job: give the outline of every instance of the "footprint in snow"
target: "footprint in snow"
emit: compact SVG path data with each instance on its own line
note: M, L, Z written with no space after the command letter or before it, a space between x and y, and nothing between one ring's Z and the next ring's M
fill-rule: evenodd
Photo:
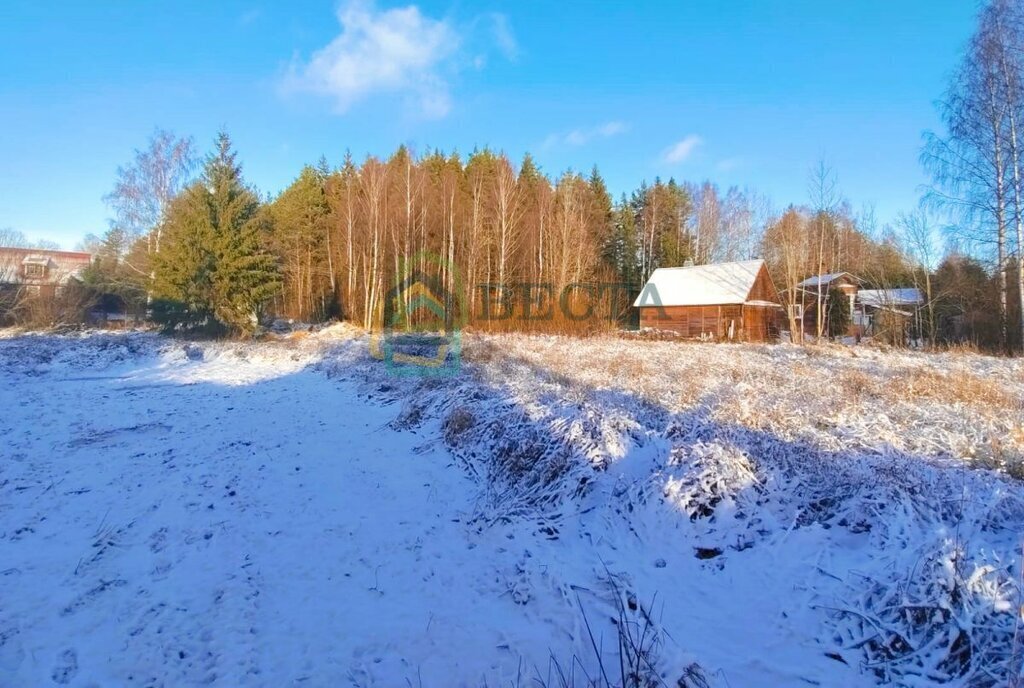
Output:
M58 684L65 685L71 682L78 671L78 662L75 650L70 649L64 651L59 657L56 665L51 675L52 680Z
M150 536L150 549L154 554L162 551L167 546L167 539L168 527L161 527Z

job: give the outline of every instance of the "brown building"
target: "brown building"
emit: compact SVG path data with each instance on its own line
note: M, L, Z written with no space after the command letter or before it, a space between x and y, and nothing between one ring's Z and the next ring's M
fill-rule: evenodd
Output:
M832 305L832 300L837 294L847 301L850 320L847 335L858 339L863 336L880 336L889 341L902 341L907 339L924 302L922 293L915 288L862 289L864 281L848 272L838 272L808 278L797 284L797 298L796 319L802 324L805 337L813 337L816 333L817 306L820 294L823 312L827 312Z
M633 305L640 309L640 327L673 331L687 338L763 342L775 339L778 335L782 309L777 291L762 260L656 269Z
M797 284L797 319L802 324L805 337L815 336L817 329L817 306L820 294L823 312L827 312L833 294L841 294L848 304L848 311L851 315L848 336L860 336L864 333L861 324L856 317L856 296L862 283L859 278L847 272L836 272L808 278Z
M0 289L9 292L13 291L46 297L53 297L70 282L79 280L82 273L91 263L91 255L87 253L37 249L13 248L0 247Z

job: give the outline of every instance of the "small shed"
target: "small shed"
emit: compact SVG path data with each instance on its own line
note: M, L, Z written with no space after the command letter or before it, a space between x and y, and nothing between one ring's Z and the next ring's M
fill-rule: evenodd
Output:
M705 265L656 269L633 304L640 310L640 327L674 331L684 337L725 341L729 340L763 342L777 338L782 309L777 291L762 259Z
M924 296L918 288L890 288L888 289L860 290L857 297L860 308L860 317L865 334L876 337L898 344L904 343L910 336L915 316L919 317L921 308L925 302ZM922 329L920 321L917 322L918 332Z

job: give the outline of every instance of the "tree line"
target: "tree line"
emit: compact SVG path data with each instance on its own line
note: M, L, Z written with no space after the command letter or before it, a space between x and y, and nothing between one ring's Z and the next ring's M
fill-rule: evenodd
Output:
M600 284L619 287L606 292L604 323L621 324L631 316L630 302L656 267L765 257L781 286L823 269L874 274L879 283L899 282L912 272L895 237L873 237L844 202L812 209L794 206L775 216L766 198L746 190L657 179L614 201L596 166L587 176L569 170L552 180L527 155L517 164L500 152L478 149L465 158L435 150L418 157L403 145L385 160L370 156L357 165L349 154L333 169L326 161L304 167L293 182L276 197L262 198L246 184L227 135L221 134L203 166L197 166L193 142L159 131L128 167L122 169L109 201L117 217L105 236L88 240L97 260L90 280L99 290L116 295L171 327L212 324L246 332L268 315L311 321L340 317L372 329L391 285L404 267L428 255L444 289L457 295L473 325L488 326L497 300L520 298L515 307L543 311L545 304L521 302ZM543 327L515 318L514 327Z
M992 0L981 7L977 25L940 106L945 132L927 134L922 159L936 181L925 199L929 205L949 214L948 233L960 252L978 257L994 276L995 307L997 332L993 338L998 347L1009 352L1024 346L1024 320L1021 316L1024 293L1024 126L1024 7L1016 0Z
M193 141L160 130L118 174L107 200L114 216L109 231L86 242L97 259L87 281L101 298L116 300L173 328L201 327L249 332L272 316L311 322L340 317L367 328L378 326L394 279L411 266L434 271L437 282L463 306L468 323L478 327L557 328L567 324L527 317L546 310L543 299L602 297L601 316L585 326L623 326L635 315L629 305L646 278L658 267L764 257L786 303L796 303L798 282L814 274L852 272L874 288L917 286L926 294L925 316L917 320L917 336L934 343L968 341L981 347L1010 351L1024 344L1021 304L1024 300L1024 172L1021 168L1021 126L1024 121L1024 10L1013 0L992 0L981 9L977 27L941 105L945 131L927 134L921 160L935 178L920 207L901 215L894 223L879 227L869 206L856 213L840 192L835 172L822 162L809 172L807 197L776 210L767 198L748 189L656 179L614 199L598 170L547 175L528 154L519 161L485 147L467 154L430 150L419 154L402 145L388 158L369 156L358 162L347 152L335 167L323 159L302 169L290 185L274 197L262 196L246 182L227 135L221 133L206 160L200 160ZM829 318L818 312L818 336L828 336ZM493 319L510 301L517 317ZM594 291L589 285L617 285L617 289Z

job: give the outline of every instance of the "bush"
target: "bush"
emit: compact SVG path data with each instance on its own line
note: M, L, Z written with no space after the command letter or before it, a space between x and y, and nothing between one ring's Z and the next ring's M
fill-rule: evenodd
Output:
M7 289L0 293L0 324L38 328L85 323L95 300L95 295L91 290L76 282L71 282L65 286L52 291L42 290L35 292L23 287Z

